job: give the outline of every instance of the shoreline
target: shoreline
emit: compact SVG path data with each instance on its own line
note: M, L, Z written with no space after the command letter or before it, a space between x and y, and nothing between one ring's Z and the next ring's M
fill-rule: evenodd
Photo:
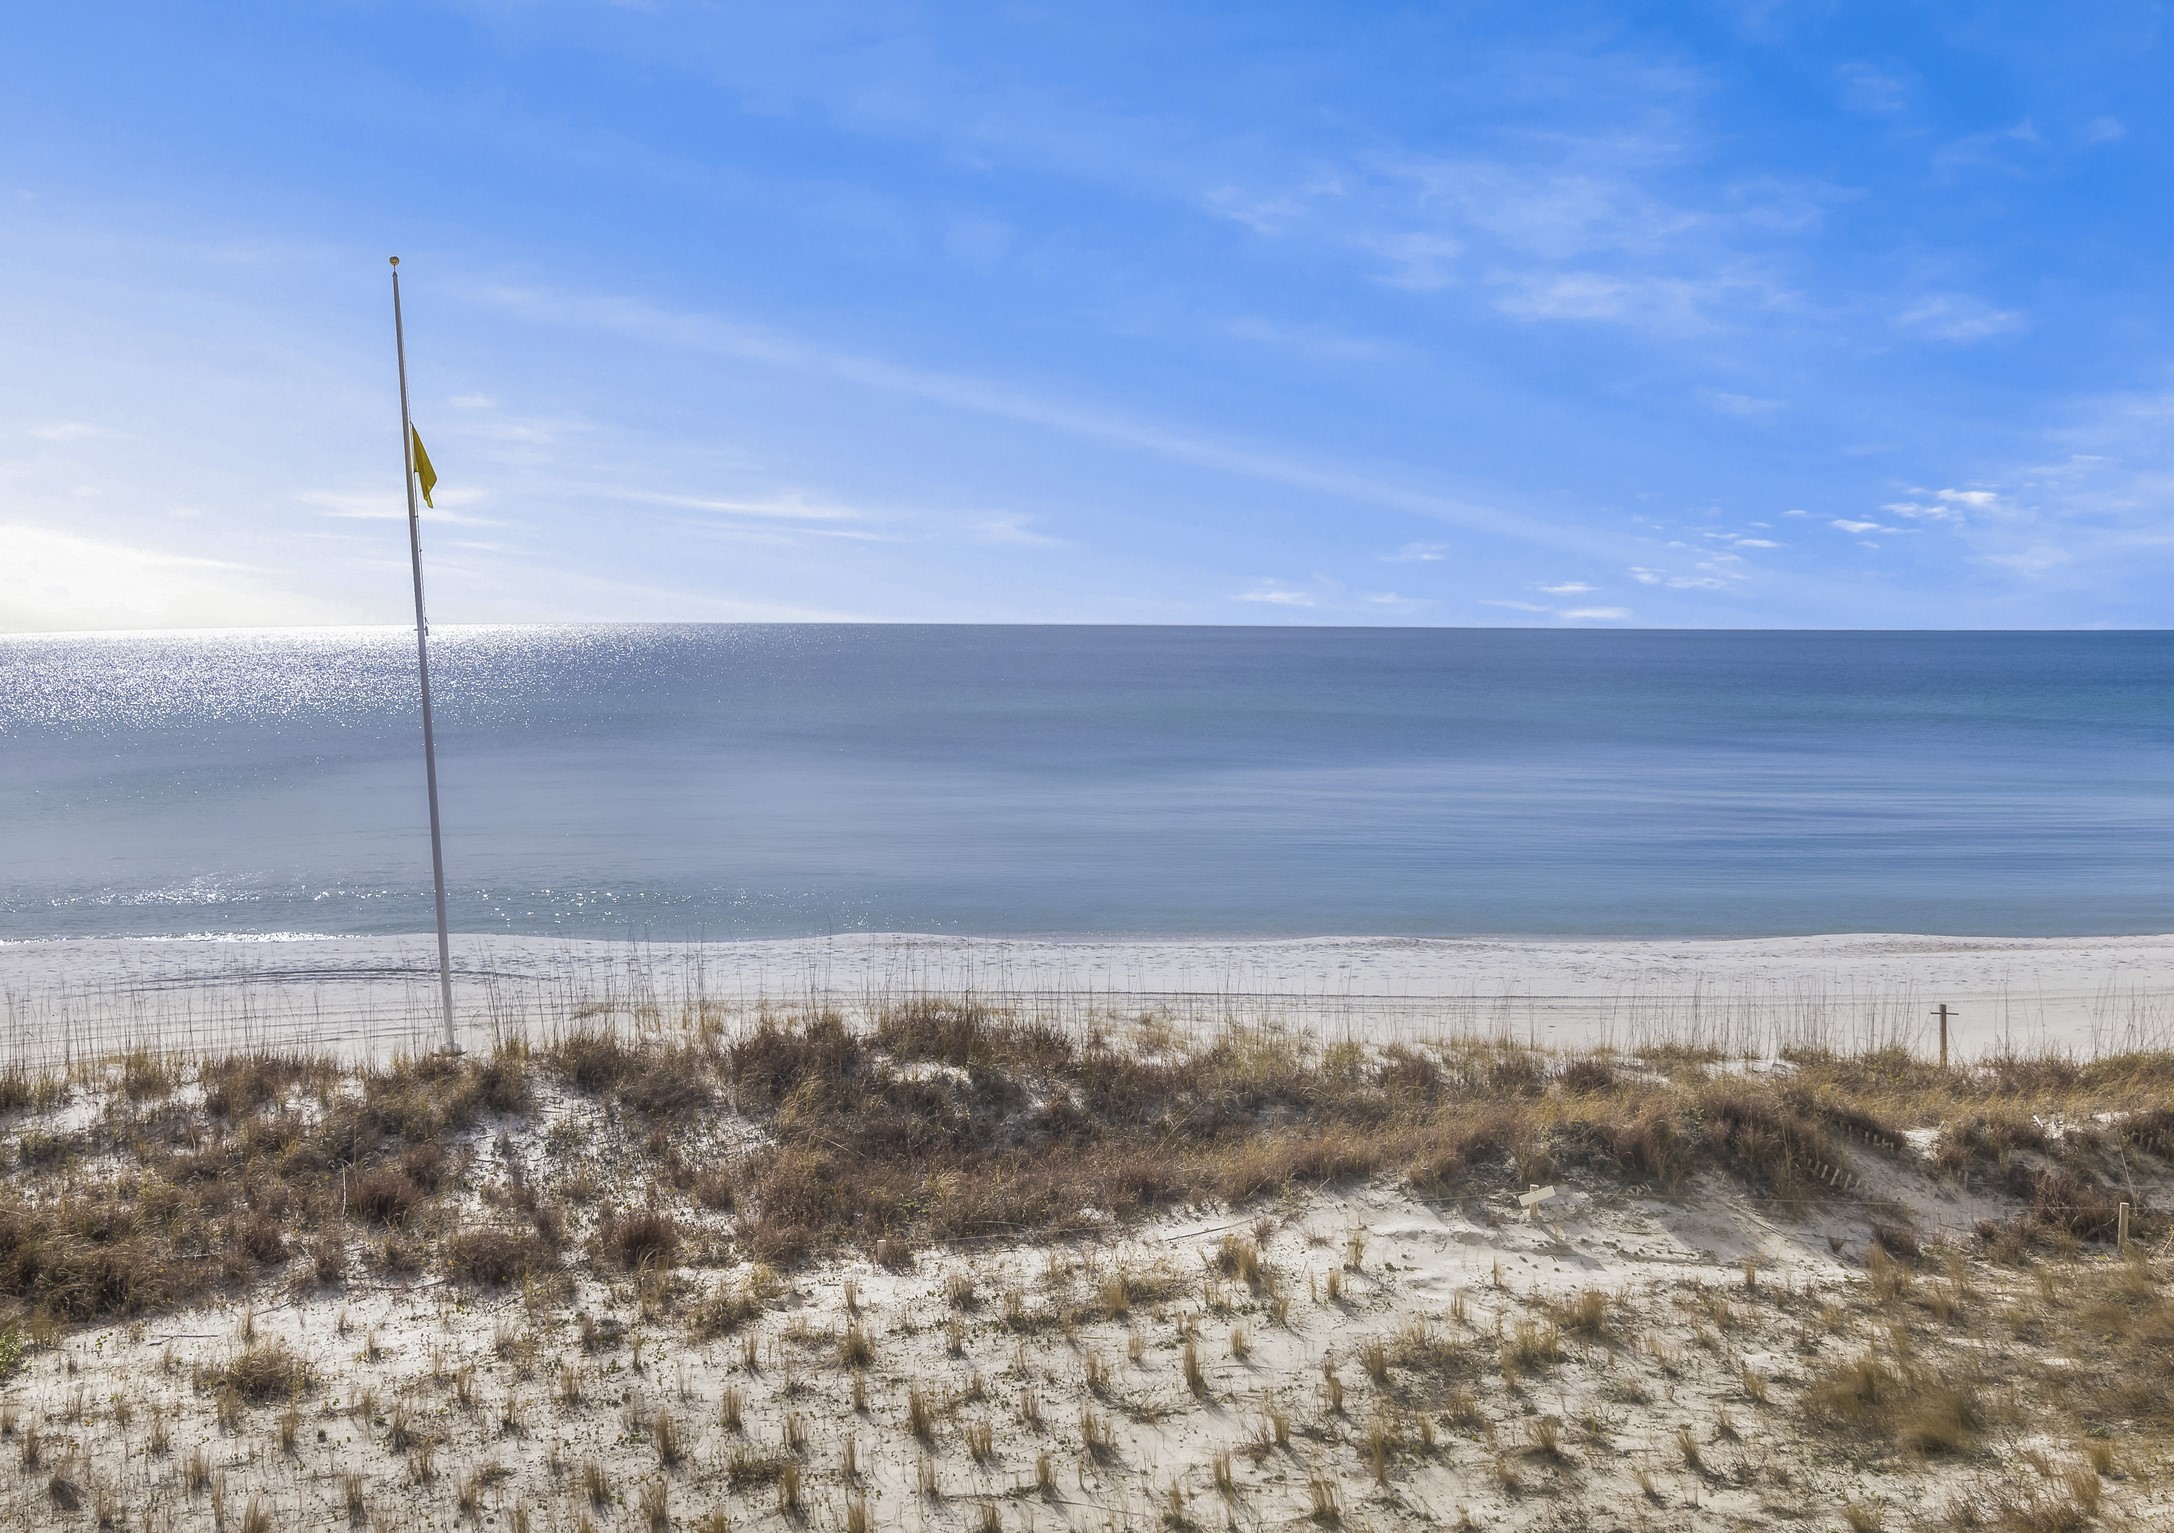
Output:
M1980 938L1884 933L1778 938L1021 938L859 932L842 936L691 941L454 935L456 1005L464 1035L551 1027L576 1015L720 1012L821 1004L851 1013L911 995L973 993L1059 1020L1151 1011L1190 1028L1263 1023L1381 1041L1446 1034L1503 1036L1553 1049L1677 1042L1757 1055L1792 1046L1931 1048L1934 1005L1953 1008L1951 1047L1966 1056L2007 1049L2098 1053L2174 1047L2174 935L2080 938ZM27 1065L147 1046L188 1051L244 1046L304 1046L349 1056L430 1046L437 1022L433 936L278 937L21 939L0 943L0 1061Z

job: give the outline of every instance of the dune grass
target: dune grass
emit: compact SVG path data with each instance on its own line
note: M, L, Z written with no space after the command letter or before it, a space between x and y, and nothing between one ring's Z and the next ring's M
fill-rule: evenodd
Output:
M1722 1174L1788 1212L1851 1193L1853 1155L1910 1159L1904 1129L1937 1130L1927 1174L2003 1190L2015 1212L1978 1233L2003 1253L2112 1239L2125 1200L2138 1239L2163 1234L2163 1214L2129 1187L2125 1158L2174 1155L2174 1058L1998 1059L1947 1070L1903 1055L1803 1056L1754 1072L1698 1052L1554 1059L1529 1049L1473 1043L1371 1049L1274 1032L1229 1032L1198 1040L1111 1026L1067 1030L962 1002L913 1002L855 1029L829 1013L670 1037L578 1028L544 1046L344 1067L322 1059L251 1052L184 1064L138 1055L67 1078L16 1077L0 1095L14 1165L0 1191L0 1302L64 1323L143 1313L284 1279L339 1283L349 1271L430 1272L483 1288L545 1281L569 1265L632 1272L748 1255L776 1268L856 1249L896 1264L916 1248L994 1238L1067 1238L1186 1203L1245 1201L1294 1189L1390 1174L1426 1197L1460 1199L1571 1175L1673 1193L1703 1174Z
M1374 1048L1258 1029L1192 1037L1139 1017L1065 1028L965 1002L914 1002L855 1027L821 1011L659 1033L581 1026L537 1046L355 1066L263 1053L190 1061L139 1055L18 1081L0 1096L0 1375L31 1360L0 1415L18 1504L166 1506L235 1525L294 1491L303 1464L325 1517L392 1527L431 1509L462 1525L615 1526L990 1525L1072 1498L1168 1526L1216 1526L1272 1508L1319 1526L1450 1526L1461 1496L1570 1527L1642 1507L1662 1526L1782 1526L1810 1505L1849 1526L2083 1528L2156 1495L2174 1451L2174 1300L2155 1190L2171 1178L2166 1057L1987 1059L1945 1070L1897 1052L1745 1062L1690 1048L1564 1057L1474 1040ZM1367 1198L1535 1245L1509 1196L1540 1180L1592 1193L1589 1235L1624 1235L1635 1208L1728 1209L1740 1228L1794 1231L1793 1276L1732 1256L1537 1291L1479 1262L1444 1289L1390 1267L1392 1232L1357 1221ZM1905 1198L1968 1197L1984 1221L1921 1229ZM193 1304L180 1360L135 1319Z

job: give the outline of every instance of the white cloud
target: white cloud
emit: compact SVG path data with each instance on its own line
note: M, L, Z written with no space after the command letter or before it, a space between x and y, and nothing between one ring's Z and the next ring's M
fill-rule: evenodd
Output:
M405 521L408 513L400 494L393 492L303 491L295 499L316 509L318 516L343 520ZM481 491L440 486L433 496L437 506L418 506L420 519L426 523L469 526L503 527L504 521L464 514L455 507L476 504L488 497Z
M1715 324L1720 310L1780 308L1794 301L1793 296L1764 277L1745 272L1724 271L1702 276L1644 275L1587 270L1498 275L1494 280L1502 293L1494 307L1511 318L1535 321L1606 321L1652 331L1680 334L1704 332Z
M120 435L110 429L84 422L64 421L29 427L29 435L41 441L62 442L98 438L110 438Z
M1598 587L1577 580L1554 585L1543 585L1535 588L1546 594L1555 595L1573 595L1594 593Z
M1264 237L1277 237L1311 214L1314 198L1335 194L1337 188L1332 180L1310 184L1280 195L1254 196L1232 186L1217 187L1207 192L1202 200L1210 212L1243 225Z
M1508 290L1495 306L1504 313L1520 319L1581 320L1619 320L1642 306L1641 284L1630 278L1606 273L1586 271L1512 275L1500 279Z
M1407 543L1394 553L1382 557L1388 562L1438 562L1447 558L1451 545L1443 543L1415 543Z
M713 512L726 515L799 522L803 521L826 522L863 520L869 514L859 509L833 503L813 501L797 494L763 497L709 497L651 492L621 491L614 498L641 503Z
M1241 601L1299 608L1310 608L1316 605L1315 597L1304 592L1286 589L1269 584L1248 592L1236 595L1232 599Z
M1067 540L1036 532L1030 526L1030 518L1024 514L1010 513L984 519L971 524L971 532L981 542L1037 547L1068 547Z
M1224 327L1225 332L1234 338L1277 348L1314 359L1341 363L1379 360L1393 349L1383 341L1349 335L1323 327L1281 324L1268 320L1248 317L1230 321Z
M1628 572L1633 580L1640 584L1679 590L1727 590L1742 573L1726 563L1731 556L1717 555L1694 566L1704 573L1692 574L1674 574L1646 567L1632 567Z
M1454 285L1458 278L1454 264L1463 249L1462 242L1444 236L1421 233L1399 233L1375 236L1368 242L1371 248L1387 260L1389 268L1378 277L1385 285L1420 292L1437 291Z
M1922 298L1895 316L1895 325L1908 333L1940 341L1969 342L2015 332L2025 327L2027 319L2017 311L2001 309L1971 295L1956 293L1937 293Z
M2126 136L2128 130L2119 120L2111 116L2102 115L2095 118L2087 125L2083 137L2087 144L2098 144L2116 141Z
M1921 500L1884 503L1881 509L1912 520L1959 523L1964 520L1967 512L1989 512L1999 505L1999 495L1993 491L1978 489L1969 490L1941 489L1936 491L1917 490L1910 493L1928 498Z
M1549 616L1561 621L1620 621L1629 619L1632 615L1631 609L1612 606L1594 606L1561 608L1513 599L1483 599L1478 605L1532 614Z
M2026 118L2009 127L1968 135L1946 144L1933 157L1933 165L1943 176L1952 176L1967 169L1982 168L2006 169L2012 172L2019 169L2019 155L2028 154L2042 145L2042 136L2032 121Z
M2039 461L2014 464L2006 473L1985 476L1972 488L1911 491L1919 519L1943 523L1979 563L2035 585L2058 579L2100 604L2125 587L2144 604L2134 610L2158 616L2165 609L2159 593L2174 561L2174 388L2164 392L2111 395L2080 401L2071 407L2072 424L2048 434L2053 454Z
M9 572L0 585L0 631L79 631L232 625L238 621L261 624L305 624L337 621L339 614L312 597L297 592L293 579L281 572L208 557L18 524L0 524L0 566Z
M1721 413L1745 419L1759 419L1772 415L1782 408L1782 401L1720 390L1701 390L1698 397L1711 408Z
M1047 399L1012 383L923 369L823 347L791 336L704 314L670 310L637 300L573 295L541 289L492 286L474 290L475 299L538 322L609 331L639 340L806 373L993 416L1233 475L1394 509L1521 542L1591 554L1603 551L1608 540L1589 532L1344 467L1189 431L1183 427Z
M1841 100L1845 109L1860 115L1892 117L1901 114L1908 104L1908 83L1898 74L1866 61L1855 61L1844 65L1838 70Z
M1570 67L1589 72L1602 120L1567 130L1559 118L1521 136L1512 130L1495 151L1448 154L1392 145L1352 154L1327 171L1312 169L1287 184L1242 192L1226 186L1207 200L1211 210L1273 240L1306 240L1359 255L1382 284L1429 295L1474 285L1491 294L1497 312L1521 321L1621 323L1657 332L1711 328L1728 310L1769 309L1793 301L1766 251L1774 239L1813 229L1840 192L1820 184L1765 175L1705 182L1711 191L1686 196L1702 137L1686 119L1701 85L1686 73L1642 61L1581 59Z

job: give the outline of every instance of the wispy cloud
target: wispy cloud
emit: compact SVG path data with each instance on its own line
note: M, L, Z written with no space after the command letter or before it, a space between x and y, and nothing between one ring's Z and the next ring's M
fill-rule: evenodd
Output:
M1774 550L1785 546L1779 542L1770 538L1727 529L1705 529L1698 534L1703 541L1734 549Z
M1697 562L1692 573L1671 572L1644 566L1634 566L1626 572L1638 584L1680 591L1727 590L1742 577L1741 565L1725 563L1730 556L1723 555Z
M1958 137L1943 145L1933 156L1933 167L1943 175L1951 177L1968 171L1988 168L2012 171L2019 169L2023 156L2043 146L2043 136L2032 121L2027 118L2004 128L1987 130Z
M1911 84L1899 71L1863 59L1844 63L1837 72L1840 101L1847 111L1866 117L1897 117L1909 106Z
M1743 419L1763 419L1773 416L1783 407L1781 400L1716 389L1704 389L1697 392L1700 401L1717 412Z
M1966 486L1914 490L1882 509L1953 537L1976 563L2037 588L2055 585L2094 593L2098 601L2149 582L2156 611L2165 562L2174 544L2174 390L2107 395L2079 400L2068 407L2069 421L2042 436L2045 455L2013 463Z
M1629 620L1635 615L1631 609L1617 606L1595 606L1557 607L1514 599L1483 599L1478 605L1500 609L1550 617L1563 622L1620 622Z
M749 498L743 497L714 497L656 492L622 490L612 493L612 498L634 502L771 520L824 522L857 521L867 519L869 513L859 509L831 503L814 502L797 495Z
M1507 133L1491 152L1451 154L1396 147L1310 167L1284 185L1241 191L1225 185L1203 200L1208 212L1240 222L1264 240L1304 241L1357 256L1381 285L1423 295L1470 291L1499 314L1522 322L1601 323L1666 333L1707 329L1728 316L1793 307L1797 295L1772 258L1777 247L1816 230L1837 192L1817 183L1766 178L1725 179L1690 193L1684 171L1696 163L1704 146L1685 123L1691 84L1682 74L1622 63L1609 82L1623 120L1525 134Z
M1070 540L1038 532L1032 527L1030 518L1022 514L1005 514L972 521L968 525L969 534L980 542L1039 548L1056 548L1070 546Z
M1456 285L1460 280L1459 256L1466 250L1463 242L1445 235L1404 231L1371 235L1359 242L1383 259L1376 279L1387 286L1422 293L1435 292Z
M81 535L19 523L0 523L0 562L10 573L0 585L0 631L133 629L225 625L241 610L260 623L321 623L335 620L335 609L297 589L297 581L282 571L120 540Z
M1999 498L1996 492L1982 489L1961 490L1945 489L1912 491L1913 499L1886 503L1879 508L1896 515L1920 521L1960 523L1971 510L1985 511L1997 506Z
M1788 51L1667 8L1588 27L1543 11L1352 17L1320 8L1268 38L1213 7L1188 17L1202 54L1256 59L1207 91L1149 48L1141 16L1098 18L1114 46L1079 49L1062 8L1016 7L994 28L823 1L756 17L665 5L626 28L592 6L465 7L498 88L485 104L421 78L390 81L433 138L402 195L437 202L510 166L566 204L549 230L485 206L416 270L417 411L446 476L432 575L448 615L692 616L737 581L790 607L905 617L1125 616L1252 621L1399 621L1431 599L1470 622L1797 621L2087 620L2170 564L2168 425L2116 400L2078 402L2069 430L2048 428L2065 378L2146 376L2158 269L2134 254L2135 200L2169 153L2140 105L2167 63L2163 39L2123 52L2122 23L2065 16L1984 34L1812 24L1822 0L1724 0L1723 15L1769 14ZM351 616L399 615L404 508L384 464L382 314L325 300L363 262L331 206L383 223L387 189L328 160L320 203L293 201L294 145L273 142L218 189L144 180L142 165L223 163L176 89L202 73L181 57L106 91L97 135L188 154L108 155L55 104L51 166L26 172L4 245L21 366L0 383L0 519L251 561L252 569L159 564L181 588L327 579ZM359 83L285 42L248 37L224 64L258 116L281 104L306 144L351 127ZM1745 90L1751 46L1790 69L1796 89ZM595 89L569 110L568 67ZM2004 91L1968 89L1990 63Z
M1232 599L1238 601L1296 608L1311 608L1317 605L1316 597L1308 593L1283 587L1272 583L1266 583L1252 590L1235 595Z
M295 499L314 508L318 516L342 520L405 521L409 512L396 493L311 490L298 493ZM503 520L466 514L456 507L481 503L488 498L482 491L441 486L432 498L442 504L417 508L423 522L457 526L500 527L508 525Z
M1775 307L1792 301L1792 295L1767 278L1752 272L1719 272L1703 277L1632 275L1590 270L1546 273L1506 273L1495 279L1500 292L1494 307L1506 315L1523 320L1608 321L1646 329L1682 333L1711 325L1718 310Z
M484 285L471 291L477 301L537 321L610 331L653 344L710 353L821 376L1062 432L1068 435L1225 473L1410 513L1522 543L1593 553L1606 548L1613 540L1458 496L1175 426L1054 400L1019 386L901 364L806 342L793 336L702 313L670 309L635 299L575 295L543 289Z
M1281 323L1255 316L1228 321L1223 330L1232 337L1317 360L1336 363L1373 362L1381 359L1394 349L1390 343L1372 338L1347 334L1320 326Z
M1896 314L1894 324L1904 332L1931 339L1956 342L1978 341L2023 330L2028 319L2018 311L2003 309L1971 295L1960 293L1936 293L1920 298Z

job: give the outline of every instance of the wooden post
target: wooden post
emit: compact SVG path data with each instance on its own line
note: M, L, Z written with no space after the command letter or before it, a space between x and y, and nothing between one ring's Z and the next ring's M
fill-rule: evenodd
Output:
M1944 1002L1937 1007L1936 1014L1939 1024L1939 1054L1941 1068L1946 1069L1949 1063L1949 1031L1950 1007Z
M2125 1252L2128 1246L2131 1208L2129 1201L2122 1201L2118 1208L2117 1235L2117 1249Z

